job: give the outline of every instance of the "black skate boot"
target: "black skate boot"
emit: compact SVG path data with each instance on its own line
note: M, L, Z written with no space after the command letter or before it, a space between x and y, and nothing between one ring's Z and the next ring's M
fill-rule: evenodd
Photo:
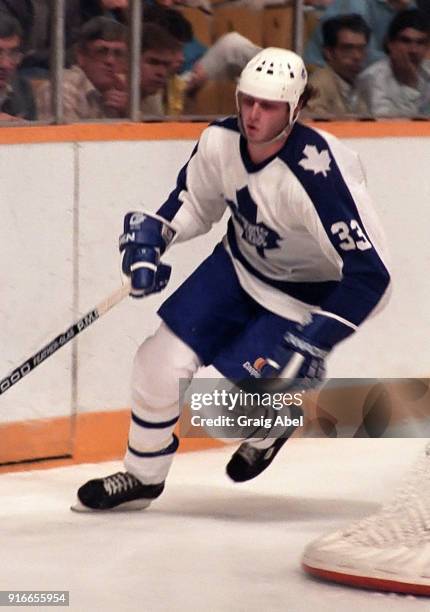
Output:
M70 509L79 512L103 511L116 509L121 510L136 510L143 509L149 506L152 500L156 499L162 492L164 488L164 482L158 484L146 485L142 483L134 476L128 472L119 472L104 478L94 479L89 481L79 488L77 495L79 501Z
M265 449L259 449L246 442L242 443L235 453L232 456L226 467L226 472L231 479L236 482L242 482L253 479L266 469L271 463L283 445L287 442L288 438L277 438L271 446Z
M244 482L255 478L269 466L283 446L293 434L299 425L295 424L291 424L284 430L283 434L275 439L271 446L265 449L261 449L254 446L247 442L243 442L232 456L226 467L226 472L231 479L236 482ZM296 406L290 406L291 418L295 419L301 417L303 413L302 409Z

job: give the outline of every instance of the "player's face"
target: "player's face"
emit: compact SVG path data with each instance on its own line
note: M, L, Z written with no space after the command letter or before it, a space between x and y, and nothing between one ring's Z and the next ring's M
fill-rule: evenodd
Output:
M288 125L289 119L289 104L285 102L276 102L253 97L239 92L239 105L243 127L248 142L257 144L267 142L276 137Z

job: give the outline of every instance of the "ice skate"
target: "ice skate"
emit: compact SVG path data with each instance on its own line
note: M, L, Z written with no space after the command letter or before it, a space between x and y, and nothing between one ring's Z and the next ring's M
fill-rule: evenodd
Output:
M244 441L232 456L226 467L226 472L231 479L236 482L242 482L253 479L265 470L272 462L283 445L287 442L288 438L277 438L271 446L265 449L260 449Z
M153 500L160 496L164 488L164 482L157 484L146 485L141 483L138 479L128 472L119 472L104 478L94 479L89 481L79 488L77 494L78 502L70 508L78 512L107 511L118 510L140 510L149 506Z
M388 502L376 513L345 527L323 536L312 542L305 549L302 560L303 567L307 573L326 580L363 588L417 595L430 595L430 444L420 458L406 475L393 499Z

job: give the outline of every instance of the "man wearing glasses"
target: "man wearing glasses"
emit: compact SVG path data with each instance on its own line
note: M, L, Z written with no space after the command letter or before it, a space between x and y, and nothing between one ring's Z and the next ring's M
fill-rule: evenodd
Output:
M127 27L109 18L101 16L88 21L81 29L76 55L76 64L64 73L63 94L64 122L72 122L90 119L121 118L127 115L129 98L127 80L128 59L127 38ZM174 55L182 46L163 28L154 24L146 24L142 31L140 66L140 88L142 117L151 116L162 116L164 112L162 95L167 83L173 65ZM48 81L37 90L37 104L40 120L52 120L51 99L51 85Z
M363 69L370 35L370 28L360 14L352 14L350 15L340 15L328 20L323 23L323 34L324 54L326 61L326 66L315 71L310 78L310 84L317 89L318 95L308 102L308 113L313 117L326 119L343 118L358 116L365 116L369 114L366 102L356 89L356 81L358 76Z
M81 29L76 52L76 64L64 72L63 83L63 98L64 118L65 122L71 122L92 119L112 118L125 116L127 110L128 98L126 81L127 61L127 30L125 26L108 18L98 17L87 22ZM47 81L38 88L36 96L39 120L52 120L52 107L51 98L52 92L51 83Z
M36 113L34 100L30 83L16 72L22 57L22 30L20 25L16 19L2 13L0 15L0 121L32 120L36 119Z
M367 99L371 114L377 117L430 117L430 60L426 58L430 40L430 29L429 24L424 15L417 10L409 10L398 14L392 21L388 30L386 47L389 56L372 65L361 74L358 81L358 85Z

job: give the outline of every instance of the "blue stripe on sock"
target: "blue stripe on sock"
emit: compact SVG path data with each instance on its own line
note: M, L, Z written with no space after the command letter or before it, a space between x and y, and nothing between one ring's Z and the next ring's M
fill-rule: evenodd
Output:
M178 448L179 444L179 440L175 434L173 434L173 439L171 443L165 448L159 451L151 452L141 452L134 449L129 445L128 446L129 451L136 456L143 458L152 458L171 454L175 453Z
M176 417L168 421L156 422L152 422L141 419L132 412L131 417L134 423L141 427L151 429L161 429L173 426L179 419L179 415Z

